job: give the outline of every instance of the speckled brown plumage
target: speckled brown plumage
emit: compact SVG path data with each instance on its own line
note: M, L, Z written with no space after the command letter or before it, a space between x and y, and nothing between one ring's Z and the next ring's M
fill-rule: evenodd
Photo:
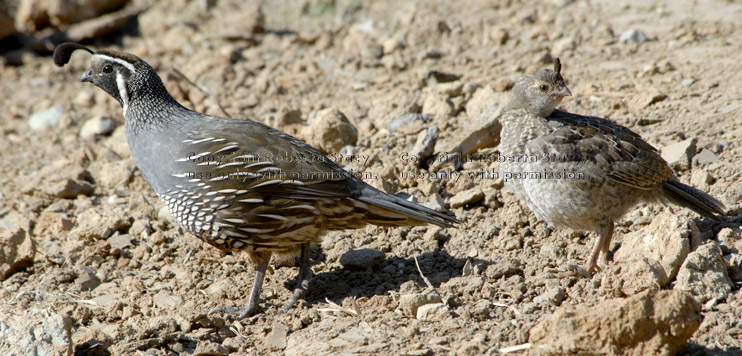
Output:
M631 130L608 120L596 117L578 115L555 109L563 97L571 95L560 73L561 65L557 60L554 70L546 69L524 76L515 83L511 99L501 118L502 126L500 152L505 157L528 157L520 160L514 159L501 164L501 171L507 188L527 205L537 217L553 226L597 232L600 237L593 248L586 270L592 272L600 260L604 263L613 232L614 222L640 201L670 202L687 207L704 216L716 219L724 213L724 205L704 192L678 182L669 166L656 149Z

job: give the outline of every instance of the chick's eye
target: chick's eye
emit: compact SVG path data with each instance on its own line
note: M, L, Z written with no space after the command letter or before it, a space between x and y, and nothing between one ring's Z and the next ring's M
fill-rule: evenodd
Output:
M109 74L113 72L113 68L112 65L108 64L103 67L102 72L106 74Z
M549 88L546 84L542 84L539 86L539 90L542 92L546 92Z

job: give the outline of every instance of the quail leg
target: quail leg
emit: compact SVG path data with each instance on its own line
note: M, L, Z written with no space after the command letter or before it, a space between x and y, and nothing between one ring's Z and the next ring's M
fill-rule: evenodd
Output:
M588 263L585 269L588 273L593 273L596 268L599 264L603 265L607 264L607 256L614 229L614 223L610 222L608 225L598 231L599 237L594 246L593 247Z
M303 243L301 246L300 267L297 279L297 284L290 299L278 313L278 316L286 312L301 298L307 293L309 284L312 278L312 274L310 260L310 243Z
M263 261L259 263L257 267L253 284L247 304L241 307L234 307L220 306L209 310L208 314L219 312L222 312L230 314L239 314L236 318L237 321L245 318L255 311L258 303L263 282L270 260L270 254Z

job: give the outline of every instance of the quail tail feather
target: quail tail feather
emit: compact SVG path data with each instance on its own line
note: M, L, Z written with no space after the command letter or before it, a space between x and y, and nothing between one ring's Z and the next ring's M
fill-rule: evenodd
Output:
M720 221L720 217L725 215L726 208L720 201L700 190L673 180L666 180L662 185L666 197L672 202L678 205L686 207L705 217Z
M363 188L361 196L357 199L369 205L369 212L366 218L370 224L382 226L402 226L432 224L444 227L450 227L460 222L455 218L428 208L391 195L386 194L369 186Z

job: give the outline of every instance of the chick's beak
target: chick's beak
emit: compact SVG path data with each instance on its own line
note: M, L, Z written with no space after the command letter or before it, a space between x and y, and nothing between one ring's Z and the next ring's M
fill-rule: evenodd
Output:
M83 72L79 79L80 82L88 82L92 83L94 75L93 76L92 68L88 68L85 72Z
M572 96L572 94L570 90L565 86L564 85L558 93L559 95L564 96Z

